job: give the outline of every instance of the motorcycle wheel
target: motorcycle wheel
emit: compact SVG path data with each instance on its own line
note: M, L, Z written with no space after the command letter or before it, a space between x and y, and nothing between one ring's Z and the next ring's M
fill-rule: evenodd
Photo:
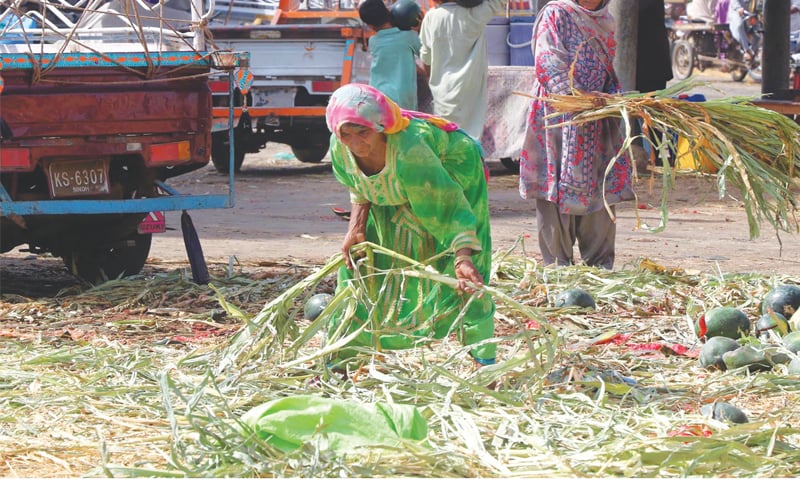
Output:
M755 82L760 83L762 80L762 50L763 49L759 48L752 66L748 69L747 73L750 78Z
M745 63L744 55L737 44L732 44L726 53L726 58L730 60L733 64L730 71L731 79L736 82L741 82L748 75L748 68L741 66L734 66Z
M682 80L691 76L694 68L694 46L687 40L681 39L675 41L672 50L672 64L673 76L678 80Z

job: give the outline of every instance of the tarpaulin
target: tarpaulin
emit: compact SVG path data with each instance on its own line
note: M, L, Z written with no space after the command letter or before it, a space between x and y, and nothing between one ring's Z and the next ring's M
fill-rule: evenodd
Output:
M415 406L381 403L366 404L355 401L326 398L310 395L299 395L275 400L255 407L242 416L242 422L249 426L263 439L275 447L284 451L291 451L309 442L323 441L326 449L338 452L346 452L358 447L389 446L399 446L404 440L421 441L427 437L427 422Z
M490 66L488 72L488 107L487 118L482 137L481 142L486 158L496 159L505 158L518 159L521 155L527 122L528 109L531 99L525 96L513 94L517 92L529 95L533 92L534 67L506 66Z

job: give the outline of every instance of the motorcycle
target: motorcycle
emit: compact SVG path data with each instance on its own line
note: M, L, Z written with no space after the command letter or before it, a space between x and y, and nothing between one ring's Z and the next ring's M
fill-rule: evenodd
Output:
M757 13L748 13L745 17L746 31L755 55L751 59L747 59L741 45L733 37L727 24L717 24L681 17L670 25L672 45L672 62L673 74L676 79L684 79L690 77L696 67L700 72L708 68L718 68L724 72L730 72L732 80L739 82L749 75L754 81L761 82L761 50L763 31L763 25Z

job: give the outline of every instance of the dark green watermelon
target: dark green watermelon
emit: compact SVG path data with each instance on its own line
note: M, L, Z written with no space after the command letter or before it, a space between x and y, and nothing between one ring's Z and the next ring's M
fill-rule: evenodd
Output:
M773 312L771 313L767 313L762 315L757 322L755 328L757 336L764 339L769 339L768 331L772 331L781 337L785 335L789 332L789 324L787 320L783 315Z
M736 339L749 335L751 326L750 321L746 314L737 308L731 307L717 307L708 310L698 320L695 325L695 332L699 338L709 339L713 337L721 336Z
M559 308L570 307L578 307L596 309L596 302L590 293L580 288L570 288L557 295L554 302L555 307Z
M763 314L767 313L771 310L782 315L786 318L791 318L794 313L800 309L800 286L789 284L781 284L776 287L767 293L762 302L761 309Z
M716 369L725 370L726 366L722 357L724 353L738 349L740 345L736 340L723 336L717 336L708 339L702 348L698 359L701 366L707 369Z
M744 345L732 351L729 351L722 354L722 360L727 370L735 370L739 368L746 367L749 372L753 372L770 370L773 366L772 362L767 357L766 352L751 345Z
M796 354L800 351L800 331L795 331L790 333L783 337L784 344L789 351Z
M313 296L305 303L304 310L304 317L309 320L314 320L320 315L330 302L332 300L333 296L327 293L321 293Z
M701 413L705 416L710 417L716 420L740 424L744 423L748 423L748 419L745 413L737 407L726 402L717 401L712 405L706 405L701 408Z

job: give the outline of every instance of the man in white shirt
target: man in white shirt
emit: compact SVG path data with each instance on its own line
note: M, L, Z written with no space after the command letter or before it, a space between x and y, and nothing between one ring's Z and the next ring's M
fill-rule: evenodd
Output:
M488 55L485 29L490 20L499 12L504 12L508 0L484 0L470 8L449 0L434 0L437 6L426 13L420 28L420 38L421 42L420 57L429 75L429 84L433 100L433 113L457 124L474 138L480 139L483 132L488 106ZM475 0L464 3L476 4Z
M687 18L695 19L704 21L708 23L714 23L716 15L715 13L716 9L717 0L690 0L686 7Z

